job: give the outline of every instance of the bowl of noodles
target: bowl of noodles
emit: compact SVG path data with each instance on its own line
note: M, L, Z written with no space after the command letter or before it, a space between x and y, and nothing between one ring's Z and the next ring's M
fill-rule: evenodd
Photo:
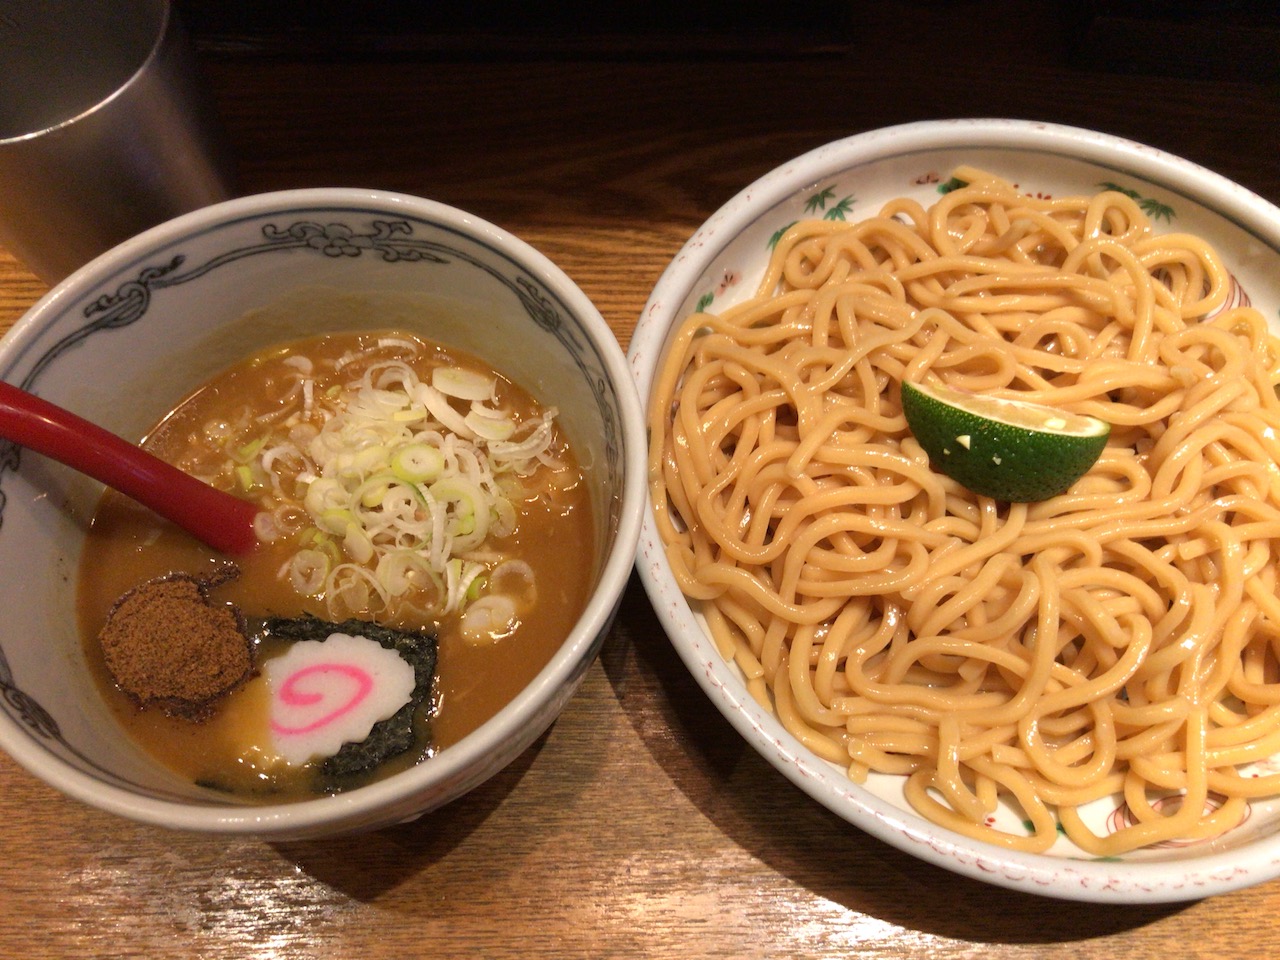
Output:
M1280 210L1240 186L1169 154L1100 133L1020 120L963 120L912 124L851 136L790 161L742 191L699 228L654 288L628 352L650 418L649 497L637 565L677 652L731 725L800 789L854 825L913 855L982 881L1053 897L1106 902L1183 901L1263 881L1280 874L1280 559L1274 546L1280 530L1280 339ZM903 383L1017 401L1106 422L1111 432L1095 463L1069 486L1027 503L974 494L930 459L903 416Z
M236 199L186 215L133 238L77 271L28 311L0 346L0 377L143 447L188 475L249 506L250 543L220 548L91 479L6 441L0 453L0 606L0 748L72 798L138 821L177 829L282 839L373 829L411 820L474 789L528 749L560 715L600 648L632 571L644 493L642 410L617 340L586 295L544 255L495 225L444 204L401 194L337 188L286 191Z

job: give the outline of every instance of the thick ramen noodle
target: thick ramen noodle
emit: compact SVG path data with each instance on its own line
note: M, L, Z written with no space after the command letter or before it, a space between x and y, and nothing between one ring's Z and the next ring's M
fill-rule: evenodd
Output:
M1213 838L1240 823L1250 798L1280 794L1280 775L1248 767L1280 751L1276 540L1280 535L1280 347L1208 244L1192 235L1156 234L1137 202L1122 193L1035 200L981 170L959 169L961 185L928 208L901 198L861 223L799 222L782 235L754 298L718 314L693 314L678 331L658 377L651 410L650 489L670 565L725 655L737 661L753 691L805 745L861 782L871 771L905 776L905 797L920 814L955 831L1015 849L1044 852L1061 830L1083 851L1104 857L1155 843ZM1105 420L1113 429L1098 463L1066 492L1044 502L1006 504L977 496L934 470L906 425L898 393L904 380L1026 400ZM1114 795L1121 805L1101 832L1086 825L1081 806ZM1025 833L993 826L1000 797L1028 823Z

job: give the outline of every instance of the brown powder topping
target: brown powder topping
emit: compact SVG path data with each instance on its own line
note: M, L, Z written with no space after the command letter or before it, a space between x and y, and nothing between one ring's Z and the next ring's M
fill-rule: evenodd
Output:
M239 573L233 568L221 576L204 580L185 574L174 574L145 582L122 596L111 609L99 637L107 667L121 689L144 707L156 704L169 713L195 719L205 719L211 712L215 701L248 679L253 673L253 648L241 614L233 607L210 600L208 590Z

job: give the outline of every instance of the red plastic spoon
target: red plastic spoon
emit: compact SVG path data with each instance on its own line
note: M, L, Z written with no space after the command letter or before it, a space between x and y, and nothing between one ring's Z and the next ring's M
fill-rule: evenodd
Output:
M245 554L257 544L253 521L259 509L253 504L204 483L113 434L68 411L9 384L0 381L0 436L61 462L121 492L173 522L209 546L229 554Z

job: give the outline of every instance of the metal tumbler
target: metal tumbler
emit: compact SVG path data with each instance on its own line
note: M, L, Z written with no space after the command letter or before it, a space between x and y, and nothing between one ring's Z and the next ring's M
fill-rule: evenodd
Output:
M51 286L114 244L175 215L231 197L233 190L232 161L190 41L168 0L0 0L0 243Z

